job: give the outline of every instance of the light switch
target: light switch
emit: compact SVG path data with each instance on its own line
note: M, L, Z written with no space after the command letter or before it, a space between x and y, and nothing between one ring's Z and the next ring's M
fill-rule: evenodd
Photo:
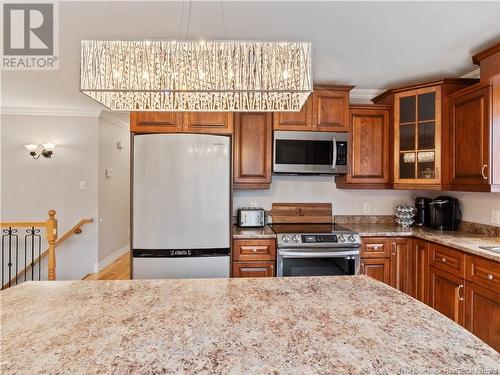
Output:
M79 185L80 191L86 191L87 189L87 185L86 181L80 181Z
M123 149L123 145L121 141L119 140L117 141L116 142L116 146L118 150L122 150Z
M494 224L500 224L500 210L491 210L491 223Z
M111 168L107 168L105 171L106 178L111 178L113 174L113 170Z

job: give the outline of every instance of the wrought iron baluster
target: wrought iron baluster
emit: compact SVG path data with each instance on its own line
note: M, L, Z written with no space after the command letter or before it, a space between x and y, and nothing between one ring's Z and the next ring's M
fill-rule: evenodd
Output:
M29 263L31 270L32 282L34 279L34 273L35 265L34 261L35 251L35 245L38 244L39 253L40 255L41 244L41 240L40 229L35 229L35 227L31 227L30 229L26 229L25 242L25 261L24 259L25 267L25 271L28 264L27 257L27 250L30 241L31 243L31 259ZM28 280L27 279L27 272L24 273L24 281Z
M5 247L5 242L9 243L8 244L8 264L7 262L8 270L8 286L11 287L12 273L12 238L14 237L15 241L16 251L16 257L18 253L18 240L17 229L13 229L12 227L8 227L1 232L5 233L2 236L2 285L4 285L4 258L6 255L4 251ZM17 272L16 273L16 280L17 278ZM16 259L16 265L17 261ZM17 271L17 265L16 266Z
M42 236L38 235L39 242L38 249L38 260L39 258L38 265L38 269L39 267L38 274L38 280L41 280L41 265L42 261L41 256L41 247L42 249L41 242L41 237ZM39 228L37 231L40 232Z

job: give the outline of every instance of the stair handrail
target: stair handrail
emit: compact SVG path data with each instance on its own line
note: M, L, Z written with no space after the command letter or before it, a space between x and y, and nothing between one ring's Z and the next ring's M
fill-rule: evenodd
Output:
M92 223L94 219L90 218L81 220L64 234L56 240L54 248L56 248L64 242L75 234L80 234L82 231L81 227L86 224ZM15 275L15 276L11 278L10 282L5 283L2 287L3 290L9 285L10 285L16 280L20 278L49 254L50 248L49 246L42 254L36 258L29 264ZM26 225L29 224L34 224L34 222L30 223L25 223L7 222L2 224L1 222L2 226L23 227L31 227L34 225ZM9 224L22 224L20 225L7 225ZM44 223L46 222L37 222L37 224Z

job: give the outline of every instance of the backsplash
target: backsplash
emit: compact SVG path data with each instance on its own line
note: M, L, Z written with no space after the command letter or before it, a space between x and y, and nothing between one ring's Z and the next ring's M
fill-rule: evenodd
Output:
M233 208L235 213L238 207L254 204L269 210L273 202L331 202L333 207L333 215L366 215L370 216L393 215L396 206L402 203L414 204L414 200L416 196L433 197L440 195L449 195L458 198L461 204L462 216L463 221L485 224L498 227L490 222L491 213L492 209L500 210L500 193L477 193L455 192L422 191L388 190L349 190L337 189L332 177L324 176L292 176L274 175L270 190L235 190L233 194ZM364 212L367 204L370 212Z
M270 190L235 190L233 194L233 208L235 212L238 207L254 204L269 210L273 202L301 203L331 202L333 207L333 215L393 215L395 207L402 203L413 203L415 192L409 191L377 190L345 190L337 189L332 177L324 176L292 176L274 175ZM364 212L365 205L369 205L370 212Z

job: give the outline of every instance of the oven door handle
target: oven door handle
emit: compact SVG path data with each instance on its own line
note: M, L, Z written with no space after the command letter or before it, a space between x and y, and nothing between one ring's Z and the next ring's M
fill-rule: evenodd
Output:
M332 162L331 169L334 170L336 169L337 153L337 144L336 139L334 136L332 139L333 150L332 148Z
M348 251L326 252L313 252L295 251L279 250L278 255L282 257L289 258L325 258L354 257L359 256L359 251Z

